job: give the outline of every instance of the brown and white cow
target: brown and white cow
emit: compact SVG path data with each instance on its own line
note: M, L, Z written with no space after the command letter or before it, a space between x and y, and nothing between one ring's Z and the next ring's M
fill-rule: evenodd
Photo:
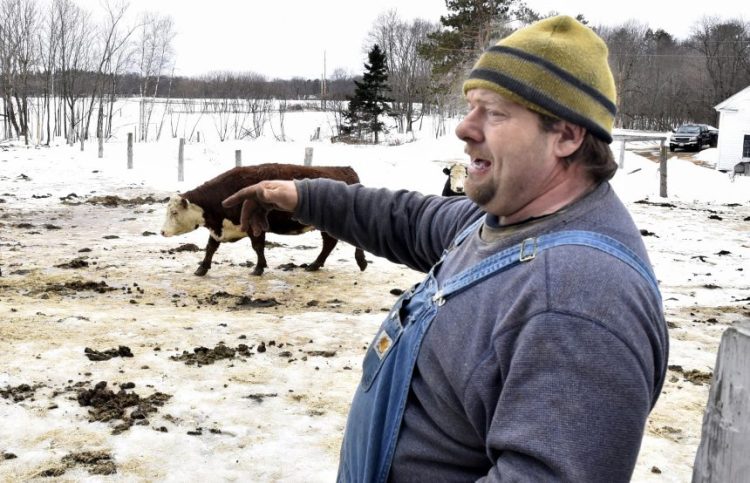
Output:
M257 263L252 274L260 276L268 265L264 256L265 232L256 237L250 232L243 232L240 228L241 205L229 208L222 207L222 201L239 190L264 180L281 179L329 178L352 184L359 182L358 174L350 167L315 167L287 164L263 164L259 165L233 168L183 194L177 194L171 197L168 203L166 217L161 232L166 237L188 233L204 225L211 232L205 251L205 256L194 275L204 276L210 268L213 256L221 242L234 242L246 236L250 237L252 246L257 255ZM269 232L273 233L294 235L315 229L291 218L291 213L279 211L268 212ZM305 268L309 271L314 271L322 267L338 241L327 233L321 232L323 243L321 251L317 258ZM367 263L363 251L359 248L355 249L355 259L360 269L365 270Z
M458 196L465 195L464 188L464 182L467 176L467 170L466 165L459 163L454 163L449 167L445 167L442 172L448 176L443 188L442 196Z

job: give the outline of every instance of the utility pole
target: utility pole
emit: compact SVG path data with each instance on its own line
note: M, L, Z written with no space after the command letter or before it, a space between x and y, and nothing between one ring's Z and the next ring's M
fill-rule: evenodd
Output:
M321 107L324 112L326 109L326 100L328 92L327 91L326 68L326 52L324 49L323 64L323 73L321 81Z

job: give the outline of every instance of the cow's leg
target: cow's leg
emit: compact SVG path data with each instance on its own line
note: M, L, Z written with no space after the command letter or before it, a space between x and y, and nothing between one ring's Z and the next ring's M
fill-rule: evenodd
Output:
M323 240L323 245L320 253L314 262L313 262L306 267L306 271L316 271L323 266L327 258L338 242L338 240L325 232L320 232Z
M355 259L361 271L363 271L366 269L368 262L366 261L364 253L362 249L358 248L356 248L355 253Z
M257 256L257 262L255 268L252 273L252 275L259 276L263 274L264 270L267 266L267 263L264 255L265 239L265 232L261 232L261 235L257 237L251 234L249 234L252 246Z
M200 276L204 276L211 267L212 261L213 256L221 243L210 236L205 250L205 255L203 260L200 264L198 268L194 273L195 275Z

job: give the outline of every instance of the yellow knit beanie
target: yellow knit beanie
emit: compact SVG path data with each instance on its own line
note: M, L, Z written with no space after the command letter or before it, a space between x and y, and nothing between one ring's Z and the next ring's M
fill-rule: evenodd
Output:
M616 108L616 90L613 77L608 63L608 50L606 44L596 33L570 16L555 16L537 22L529 26L518 30L500 41L481 55L463 86L464 94L475 88L489 89L532 110L583 126L596 136L610 143Z

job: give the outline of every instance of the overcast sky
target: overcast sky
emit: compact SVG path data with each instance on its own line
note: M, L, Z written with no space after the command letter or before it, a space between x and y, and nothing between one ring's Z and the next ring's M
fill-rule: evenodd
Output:
M350 73L361 73L366 57L366 40L376 18L390 9L395 9L403 20L421 18L438 23L440 16L447 13L444 0L244 0L213 0L200 2L191 0L130 0L131 14L146 10L170 14L173 18L177 34L174 43L177 55L176 74L181 75L197 75L215 71L254 72L272 78L318 78L322 76L325 54L328 77L338 67ZM686 38L696 21L707 15L717 15L723 19L742 17L744 1L732 0L715 0L703 2L632 0L613 2L585 0L527 0L527 5L538 12L546 13L552 10L574 16L582 12L592 25L619 25L630 19L636 19L654 29L662 28L678 38ZM94 11L102 0L75 0L78 4Z

